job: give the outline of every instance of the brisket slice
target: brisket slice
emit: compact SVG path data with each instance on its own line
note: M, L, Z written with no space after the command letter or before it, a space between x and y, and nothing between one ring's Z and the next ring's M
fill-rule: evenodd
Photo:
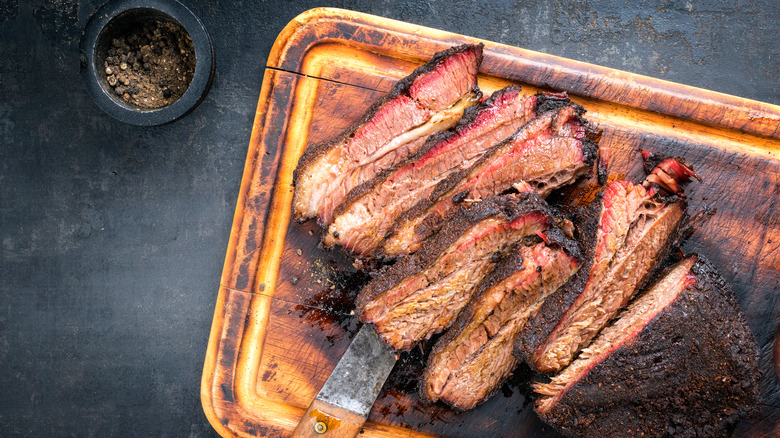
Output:
M360 291L356 304L360 321L374 324L378 334L385 343L396 350L408 350L417 342L426 339L448 327L471 297L476 286L484 276L488 274L501 257L502 251L528 236L532 236L554 224L555 219L548 205L535 194L526 193L518 195L508 195L494 198L456 210L447 219L447 225L436 235L432 237L420 251L384 269Z
M580 117L584 110L566 99L551 100L539 97L550 104L555 103L557 107L546 106L550 109L525 125L512 136L494 147L472 166L456 173L441 181L428 197L422 199L395 222L382 246L385 257L415 252L423 240L438 230L443 216L459 202L471 202L495 196L512 188L514 184L522 181L534 188L540 196L545 197L554 189L573 182L591 168L597 154L597 145L586 138L587 122Z
M563 284L580 267L575 254L567 254L563 247L547 237L549 244L521 245L500 262L496 269L481 282L474 295L458 317L453 325L435 345L429 357L421 385L421 396L430 401L441 400L461 410L468 410L491 397L511 374L519 363L512 355L513 343L519 331L532 313L538 310L544 298ZM546 235L557 234L570 244L564 246L576 249L576 244L564 236L560 230L553 230Z
M418 200L429 195L439 181L476 161L490 148L515 132L526 122L536 116L535 107L538 99L534 96L526 97L520 96L520 87L509 86L495 92L491 97L477 106L467 109L462 120L453 128L430 137L422 148L395 169L379 175L351 190L335 212L336 216L322 242L329 246L340 244L356 254L369 255L374 251L395 219Z
M546 301L543 311L544 315L531 320L519 338L516 353L534 369L546 373L556 372L567 365L629 300L680 238L685 211L685 201L676 195L666 197L656 196L659 188L647 180L643 186L624 181L613 181L606 186L600 199L599 226L585 225L585 233L596 233L585 237L583 242L591 256L586 266L587 278L580 275ZM681 176L680 185L688 180Z
M309 146L300 159L293 178L296 189L292 205L297 220L317 217L321 223L328 224L332 219L332 212L351 189L369 180L384 170L393 167L420 148L431 134L453 126L460 118L465 108L478 103L477 74L482 58L482 44L458 46L436 54L431 61L415 70L411 75L399 81L385 97L371 107L357 123L332 141Z
M647 151L642 151L645 169L648 174L643 184L646 186L654 185L664 192L677 196L684 197L683 190L683 183L690 181L693 178L700 180L691 167L684 159L680 157L668 158L661 155L648 153Z
M579 270L561 287L545 299L538 311L531 315L518 336L514 346L514 357L527 364L536 371L532 358L534 351L542 345L561 317L583 290L588 278L592 265L593 255L601 208L602 191L591 204L577 210L572 218L575 228L574 238L579 244L582 265Z
M578 358L548 383L535 383L534 390L542 396L536 400L535 406L541 418L568 436L605 438L646 436L703 437L728 436L729 428L739 417L749 414L758 400L760 351L731 289L708 262L694 255L684 259L673 267L646 292L633 302L614 324L606 328Z

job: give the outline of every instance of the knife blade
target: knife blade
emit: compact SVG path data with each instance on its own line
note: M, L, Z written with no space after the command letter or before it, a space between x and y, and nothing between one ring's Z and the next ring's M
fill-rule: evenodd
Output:
M378 395L397 359L396 353L380 341L373 326L365 323L358 332L316 397L302 417L291 437L328 437L353 438L359 433Z

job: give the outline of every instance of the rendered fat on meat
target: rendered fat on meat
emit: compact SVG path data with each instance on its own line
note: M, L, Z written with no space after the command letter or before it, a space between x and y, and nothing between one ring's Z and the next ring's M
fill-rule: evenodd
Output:
M477 285L492 269L499 260L503 250L514 245L522 239L543 231L557 223L548 205L535 194L526 193L518 195L506 195L456 210L447 220L447 224L438 234L428 241L423 249L383 270L361 290L357 300L357 313L360 320L374 325L379 336L387 345L397 350L408 350L419 341L427 339L447 328L470 299Z
M438 340L429 357L421 385L421 395L429 401L440 400L461 410L471 409L495 394L520 362L512 356L512 348L517 335L531 314L535 313L541 305L543 299L567 281L579 268L577 244L565 236L561 230L551 230L544 234L547 241L528 245L521 244L499 263L495 270L481 282L472 298L449 330Z
M415 70L410 76L401 80L385 97L370 108L357 124L332 141L308 147L300 159L294 174L295 192L293 202L293 211L296 219L301 220L316 217L321 224L330 224L333 211L342 201L349 191L402 161L419 149L430 135L453 126L460 118L466 108L478 102L480 94L477 88L477 74L482 58L482 44L460 46L436 54L431 61Z
M587 122L581 118L582 108L565 98L551 98L540 94L538 98L549 109L525 125L516 133L490 150L476 163L440 182L430 196L419 201L393 224L383 244L383 253L386 257L410 253L416 251L424 239L436 232L441 225L443 216L460 202L473 202L495 196L510 189L518 183L523 183L533 188L540 196L545 197L553 190L573 182L591 168L597 155L597 145L585 136L588 131Z
M322 242L328 246L339 244L356 254L367 256L374 252L393 223L399 216L418 200L429 196L439 181L473 163L492 147L515 132L524 124L536 116L535 108L537 100L535 96L522 96L518 86L509 86L495 92L491 97L477 106L467 109L463 119L453 128L430 137L422 148L398 167L380 175L351 190L336 211L336 216Z
M590 255L585 271L576 277L567 285L546 300L542 311L527 324L518 340L516 354L534 369L546 373L556 372L567 365L632 297L679 239L685 216L685 200L676 195L664 197L655 195L666 188L647 181L642 186L626 181L613 181L606 186L600 199L597 226L587 225L583 227L583 246ZM658 166L658 173L670 178L669 169L690 169L678 160L668 159ZM676 188L681 190L681 185L689 178L679 172Z
M747 324L733 292L711 264L694 254L674 265L636 300L582 352L580 356L547 383L537 383L532 386L539 396L534 405L541 418L567 436L576 437L718 437L730 436L730 428L737 419L751 412L758 400L760 372L759 368L760 350Z

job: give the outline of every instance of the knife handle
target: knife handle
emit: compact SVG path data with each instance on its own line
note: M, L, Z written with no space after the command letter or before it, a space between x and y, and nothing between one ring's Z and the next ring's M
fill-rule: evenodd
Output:
M292 432L291 438L354 438L361 430L366 420L359 415L321 400L315 399L308 408L299 422L297 428Z

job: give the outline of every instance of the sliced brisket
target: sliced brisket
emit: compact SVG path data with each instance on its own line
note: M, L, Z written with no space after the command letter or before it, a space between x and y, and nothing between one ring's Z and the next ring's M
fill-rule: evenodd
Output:
M690 256L669 269L651 288L631 304L615 323L605 329L579 357L548 383L535 383L534 390L542 396L534 404L541 418L568 436L581 437L716 437L729 435L729 427L740 417L750 412L758 399L760 349L751 333L733 292L708 262L696 256Z
M490 148L515 132L525 123L536 115L534 108L537 101L536 97L521 97L519 87L510 86L496 92L488 99L476 107L469 108L461 121L452 129L430 137L424 146L395 170L381 174L350 191L336 211L336 216L322 242L329 246L340 244L358 255L369 255L375 250L395 219L418 200L428 196L439 181L473 163Z
M545 302L541 315L533 318L524 328L517 345L517 354L533 368L544 373L556 372L566 366L582 348L586 346L616 313L625 305L678 240L685 213L685 201L677 196L656 196L659 187L647 180L643 186L624 181L613 181L606 186L600 199L598 226L584 225L584 247L591 255L586 267L588 278L579 275ZM681 174L679 184L689 180Z
M441 400L461 410L468 410L491 397L511 374L519 363L512 355L513 344L518 333L532 313L538 310L544 298L563 284L580 267L575 254L567 254L563 247L576 250L576 244L564 236L560 230L556 230L556 234L569 244L560 245L557 240L548 239L549 245L543 242L528 246L521 245L506 258L500 262L494 271L481 282L472 298L456 320L454 324L437 343L430 354L421 386L422 396L431 401Z
M465 108L477 103L479 96L477 85L477 74L482 58L482 44L460 46L436 54L431 61L415 70L411 75L398 82L388 95L371 107L357 124L332 141L308 147L300 159L294 175L295 193L292 206L297 220L316 217L324 224L331 222L333 209L340 203L351 189L371 179L379 173L396 165L419 149L431 134L453 126L460 118Z
M535 194L525 193L520 195L508 195L494 198L456 210L448 217L446 226L426 243L423 249L382 270L359 294L356 305L360 321L373 323L381 339L392 348L399 350L409 350L416 342L426 339L448 327L471 297L477 284L489 273L500 258L502 250L515 244L522 239L547 229L555 220L546 203Z
M542 95L538 98L550 109L528 123L509 138L495 146L473 165L442 180L427 198L423 198L407 211L393 224L383 245L384 256L395 256L416 251L424 239L436 232L441 225L443 216L459 202L471 202L495 196L510 189L519 182L525 182L535 189L540 196L546 197L552 190L572 182L591 168L597 154L597 145L586 138L587 124L580 116L584 110L566 99L549 99Z

